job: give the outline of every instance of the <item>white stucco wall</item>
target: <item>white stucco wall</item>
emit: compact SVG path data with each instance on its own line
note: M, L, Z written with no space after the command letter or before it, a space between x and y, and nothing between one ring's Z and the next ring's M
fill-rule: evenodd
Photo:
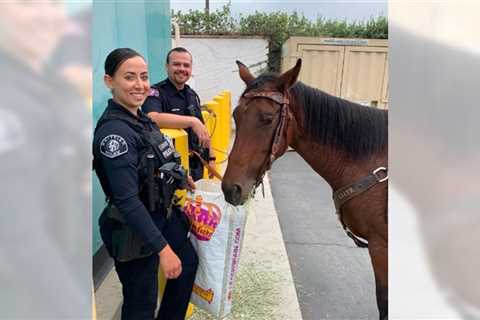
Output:
M199 95L202 103L204 103L211 99L222 90L230 90L232 93L232 110L236 105L239 97L245 87L243 82L238 75L238 68L235 61L238 60L250 67L251 72L255 75L267 66L268 42L266 39L256 37L248 38L213 38L183 37L177 42L172 45L184 47L192 53L193 59L193 75L189 83Z

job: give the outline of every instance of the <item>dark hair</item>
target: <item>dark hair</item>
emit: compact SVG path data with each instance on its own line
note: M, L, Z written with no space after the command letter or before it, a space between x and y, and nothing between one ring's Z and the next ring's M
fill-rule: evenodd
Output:
M122 63L131 58L138 56L144 59L143 56L134 50L129 48L118 48L110 52L105 61L105 65L104 66L105 70L105 74L109 75L109 76L113 77L115 73L118 69Z
M170 53L171 54L173 52L188 53L190 56L192 61L192 56L190 52L186 49L183 47L176 47L172 49L167 53L166 59L166 63L169 64Z

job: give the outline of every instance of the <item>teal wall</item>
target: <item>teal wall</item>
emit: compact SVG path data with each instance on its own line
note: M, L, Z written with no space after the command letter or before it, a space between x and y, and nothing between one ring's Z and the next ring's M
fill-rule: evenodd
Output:
M111 94L104 85L103 81L105 57L114 49L121 47L129 47L137 51L145 57L149 66L150 80L152 84L161 81L166 75L164 67L166 54L171 47L170 24L170 6L169 1L134 1L128 2L120 1L94 1L93 6L92 47L93 87L93 124L94 128L106 105ZM95 173L92 173L93 215L93 250L94 254L102 244L98 229L98 218L105 205L105 198Z

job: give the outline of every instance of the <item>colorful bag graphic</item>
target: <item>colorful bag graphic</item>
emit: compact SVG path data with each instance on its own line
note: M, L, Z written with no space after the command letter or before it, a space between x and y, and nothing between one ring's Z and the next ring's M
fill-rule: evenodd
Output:
M199 259L199 265L191 298L192 303L218 318L222 318L230 313L232 305L232 294L236 273L238 268L241 246L244 234L246 219L246 206L233 207L224 200L219 180L200 180L195 183L197 188L193 194L189 193L183 208L192 225L190 239L197 252Z
M196 194L194 200L189 198L185 201L184 210L190 220L191 224L191 232L195 235L198 240L207 241L211 240L211 238L217 227L220 221L221 217L221 213L220 209L216 205L212 203L208 203L204 202L201 195Z

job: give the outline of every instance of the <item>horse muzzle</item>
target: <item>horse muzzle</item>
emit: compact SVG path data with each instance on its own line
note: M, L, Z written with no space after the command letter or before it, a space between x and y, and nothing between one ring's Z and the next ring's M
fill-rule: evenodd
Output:
M231 204L235 206L241 205L246 201L247 197L242 195L242 188L240 185L236 184L231 184L223 182L222 183L222 190L226 201Z

